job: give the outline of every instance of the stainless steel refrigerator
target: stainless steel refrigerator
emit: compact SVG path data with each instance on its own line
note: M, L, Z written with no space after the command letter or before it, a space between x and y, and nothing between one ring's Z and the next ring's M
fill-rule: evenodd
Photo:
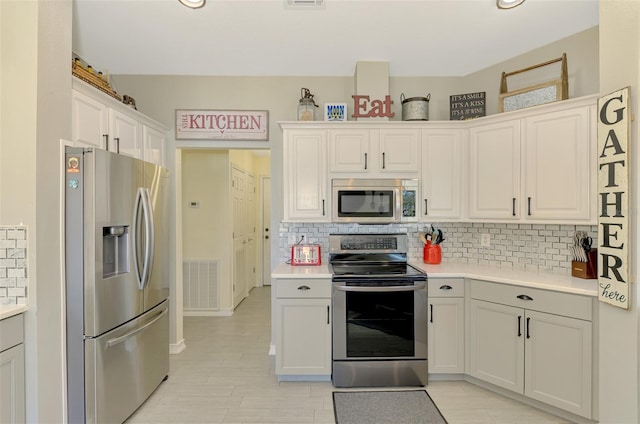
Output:
M98 149L67 148L65 156L66 250L66 322L68 423L123 423L169 375L169 332L168 309L169 278L168 235L168 170L136 159Z

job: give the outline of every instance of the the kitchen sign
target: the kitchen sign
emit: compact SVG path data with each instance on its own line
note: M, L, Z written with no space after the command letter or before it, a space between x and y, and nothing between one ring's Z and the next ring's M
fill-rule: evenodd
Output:
M176 110L176 140L185 139L230 140L268 141L268 111L222 110Z
M629 238L629 156L630 112L629 107L630 87L622 89L598 99L598 212L598 300L624 309L629 309Z

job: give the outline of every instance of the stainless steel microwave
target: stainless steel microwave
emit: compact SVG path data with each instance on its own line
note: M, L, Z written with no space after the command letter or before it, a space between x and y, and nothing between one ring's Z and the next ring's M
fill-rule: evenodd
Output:
M418 192L418 179L332 179L332 222L376 224L382 224L406 222L417 222L418 213L416 209Z

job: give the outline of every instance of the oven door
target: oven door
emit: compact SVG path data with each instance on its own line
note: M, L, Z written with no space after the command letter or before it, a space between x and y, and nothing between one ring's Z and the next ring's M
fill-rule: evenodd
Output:
M333 282L333 361L366 360L427 359L427 296L426 281L375 281L375 276L365 281Z

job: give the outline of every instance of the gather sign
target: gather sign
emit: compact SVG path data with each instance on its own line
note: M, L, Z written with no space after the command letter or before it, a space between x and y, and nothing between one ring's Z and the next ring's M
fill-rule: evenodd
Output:
M630 88L627 87L602 97L598 101L598 220L598 295L599 301L625 309L630 309L629 298L629 248L628 244L629 230L629 143L630 126L629 107Z

